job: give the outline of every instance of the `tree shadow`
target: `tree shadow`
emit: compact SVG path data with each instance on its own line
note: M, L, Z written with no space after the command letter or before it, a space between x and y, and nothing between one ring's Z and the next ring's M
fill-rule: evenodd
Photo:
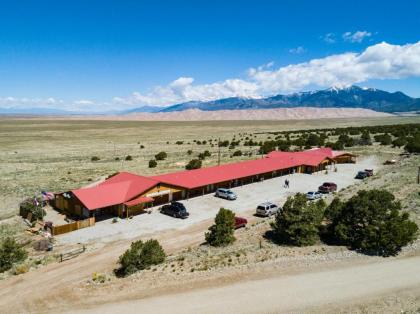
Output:
M268 230L263 234L263 238L266 239L266 240L278 245L287 245L287 243L272 230Z
M113 271L116 277L118 278L122 278L126 277L126 274L125 274L123 269L120 266L119 268L115 268Z

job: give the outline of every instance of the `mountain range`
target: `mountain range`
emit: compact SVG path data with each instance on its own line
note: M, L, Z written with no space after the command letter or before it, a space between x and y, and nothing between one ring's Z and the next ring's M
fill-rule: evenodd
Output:
M272 109L303 107L326 108L360 108L389 113L420 111L420 98L413 98L401 92L389 92L372 88L364 88L356 86L343 87L345 88L333 87L323 90L297 93L286 95L278 95L260 99L235 97L219 99L210 101L191 101L163 107L145 105L137 108L121 111L116 110L98 113L87 113L67 111L58 109L42 108L0 108L0 114L10 115L15 114L42 115L93 115L97 114L114 115L122 115L139 113L176 112L192 109L197 109L202 111Z
M334 87L328 89L316 91L297 93L286 95L278 95L270 97L258 99L244 98L237 97L227 98L204 102L196 101L187 102L166 107L159 111L166 112L181 111L189 109L199 109L204 111L227 110L260 109L286 108L301 107L332 108L360 108L389 113L398 112L416 111L420 110L420 98L413 98L408 96L401 92L391 92L370 88L363 88L356 86L342 88ZM130 111L136 112L134 109Z

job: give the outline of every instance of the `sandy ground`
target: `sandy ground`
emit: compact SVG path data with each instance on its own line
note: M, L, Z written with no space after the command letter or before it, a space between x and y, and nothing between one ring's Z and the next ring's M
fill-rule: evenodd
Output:
M373 157L358 160L357 164L341 164L337 165L338 172L330 171L326 174L322 171L312 175L302 174L296 174L280 177L238 187L232 189L238 196L237 200L231 201L217 198L210 194L183 201L190 214L188 219L182 220L160 214L156 206L151 214L145 214L136 216L131 219L125 219L113 224L111 219L99 222L94 226L58 236L56 238L59 244L70 244L96 242L106 242L124 239L130 239L161 231L175 230L181 230L198 223L206 221L210 224L220 207L229 208L237 214L251 219L257 205L266 201L271 201L282 205L289 196L298 192L304 193L315 190L325 181L331 181L337 184L339 190L359 181L353 178L358 171L368 168L376 170L378 166L377 160ZM290 188L286 190L283 186L286 177L290 182Z
M356 118L379 117L390 117L394 115L388 113L378 112L372 110L359 108L326 108L304 107L299 107L295 108L258 109L204 111L197 109L191 109L182 111L172 112L144 113L135 113L123 115L106 115L64 116L42 117L46 119L69 119L84 120L82 119L97 120L128 121L196 121L249 120L299 120L316 119L339 118Z
M187 292L106 305L73 313L168 313L168 309L173 313L291 313L312 312L315 306L321 312L320 306L326 307L348 301L356 303L362 299L366 299L404 289L411 289L419 286L420 278L420 256L404 259L385 260L379 263L354 266L324 271L241 282L219 287L208 288Z

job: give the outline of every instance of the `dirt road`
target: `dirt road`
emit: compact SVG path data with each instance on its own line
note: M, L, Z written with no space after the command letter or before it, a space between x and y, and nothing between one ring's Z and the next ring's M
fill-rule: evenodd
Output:
M78 257L61 263L53 263L41 268L37 271L33 271L1 281L0 282L0 313L9 311L15 313L42 312L61 306L66 303L78 303L78 299L77 290L87 279L91 278L93 272L108 272L117 266L116 262L118 258L130 245L130 241L116 241L118 242L109 243L100 249L85 253ZM201 243L204 239L203 231L211 224L210 220L181 231L183 232L171 230L153 236L160 241L168 254L189 246Z
M168 309L173 313L258 313L311 311L312 308L339 304L343 302L356 302L366 298L370 298L400 290L418 287L420 283L420 257L411 257L413 258L385 260L379 263L347 267L342 269L338 269L258 280L247 281L214 288L209 288L178 294L166 295L145 299L105 305L90 309L82 310L76 313L168 313Z

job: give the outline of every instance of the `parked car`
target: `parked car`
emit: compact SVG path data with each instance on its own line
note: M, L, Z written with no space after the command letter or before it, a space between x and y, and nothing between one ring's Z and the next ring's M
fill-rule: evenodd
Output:
M369 176L367 172L365 171L360 171L356 174L355 178L357 179L361 179L362 180L368 177Z
M169 204L165 205L160 208L160 212L167 215L177 218L185 219L188 218L189 214L183 204L179 202L172 202Z
M373 169L364 169L364 170L367 174L369 176L373 176Z
M307 199L308 200L314 200L322 198L322 194L318 191L310 191L309 193L308 191L306 195Z
M318 191L321 193L328 193L333 192L337 190L337 185L335 183L331 182L324 182L320 187L319 185Z
M215 196L222 198L224 198L230 200L235 200L237 199L237 195L234 192L229 189L222 188L218 188L215 193Z
M246 226L247 222L248 222L247 219L240 217L236 217L236 216L234 217L235 221L235 229L238 229Z
M256 211L256 215L261 216L265 216L267 217L276 214L279 210L280 208L275 204L270 202L266 202L257 206Z

